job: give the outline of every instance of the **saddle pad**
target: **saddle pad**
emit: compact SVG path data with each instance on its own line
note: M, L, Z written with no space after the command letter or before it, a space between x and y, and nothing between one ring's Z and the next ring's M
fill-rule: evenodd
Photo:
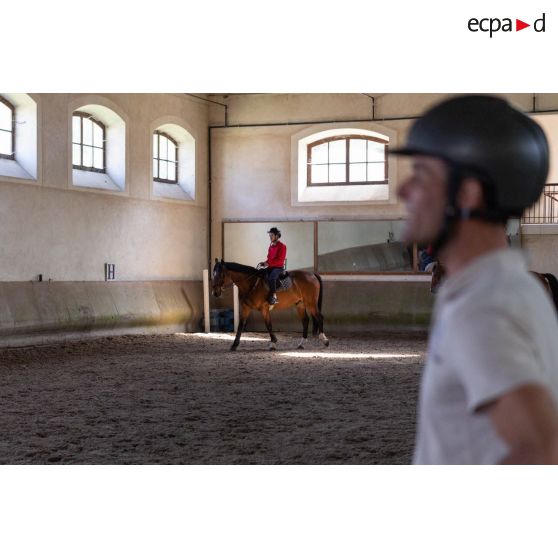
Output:
M277 292L283 291L287 290L292 287L292 278L287 274L280 276L277 282Z

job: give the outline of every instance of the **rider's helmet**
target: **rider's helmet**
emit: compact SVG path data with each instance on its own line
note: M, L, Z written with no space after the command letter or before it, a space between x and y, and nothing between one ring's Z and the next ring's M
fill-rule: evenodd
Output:
M273 234L277 236L279 238L281 238L281 234L280 230L276 227L272 227L266 232L269 234Z
M519 216L540 197L546 180L549 166L549 146L543 130L535 121L511 106L504 99L483 95L473 95L453 98L436 105L415 122L410 131L406 145L390 152L405 155L425 155L441 158L449 165L448 196L446 211L445 242L450 223L460 219L473 218L501 222L512 216ZM457 193L462 180L468 177L476 177L483 184L487 209L465 213L457 205ZM442 238L438 238L436 248L440 247Z

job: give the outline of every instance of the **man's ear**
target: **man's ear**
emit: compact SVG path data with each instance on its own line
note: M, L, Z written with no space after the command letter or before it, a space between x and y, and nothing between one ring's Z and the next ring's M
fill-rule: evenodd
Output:
M464 179L461 184L457 198L457 203L460 208L472 210L484 208L485 204L484 193L482 185L478 179L470 177Z

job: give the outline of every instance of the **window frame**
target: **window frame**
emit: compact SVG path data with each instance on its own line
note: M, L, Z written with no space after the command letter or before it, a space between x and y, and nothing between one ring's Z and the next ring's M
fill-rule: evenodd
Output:
M331 136L318 140L307 145L307 174L306 187L341 186L385 185L389 183L388 164L388 160L389 140L384 140L380 138L363 135L352 134L350 135L345 135ZM376 142L384 145L384 171L385 179L380 181L367 181L349 182L350 164L350 139L358 139ZM321 144L329 142L346 139L345 159L344 163L345 167L346 182L311 183L311 152L313 148ZM328 162L327 166L333 163ZM368 160L364 163L368 164Z
M0 153L0 158L11 160L15 160L16 142L16 135L15 126L16 116L15 118L16 111L15 106L6 99L0 95L0 103L4 104L11 110L12 116L12 123L11 130L4 130L11 133L11 155Z
M159 136L162 136L172 143L175 149L175 159L174 163L175 167L175 180L163 179L158 176L157 177L153 176L153 181L168 184L179 185L179 163L178 159L179 153L179 149L178 142L165 132L156 129L153 133L153 140L156 141L157 147L157 157L152 156L152 160L157 160L157 175L159 175L159 165L161 160L159 150L160 146L159 141ZM168 163L172 163L173 162L166 159L162 160ZM154 169L152 169L152 175L153 173Z
M80 148L80 158L83 163L83 120L85 117L101 127L103 135L102 141L103 163L103 168L99 169L95 167L89 167L82 165L75 165L72 159L72 169L92 172L96 172L106 174L106 129L106 125L92 115L81 111L76 111L72 113L72 120L74 116L80 117L80 140L79 144ZM73 132L72 135L72 146L77 144L73 138ZM98 147L91 145L90 147L98 149ZM73 148L72 150L72 158L73 160Z

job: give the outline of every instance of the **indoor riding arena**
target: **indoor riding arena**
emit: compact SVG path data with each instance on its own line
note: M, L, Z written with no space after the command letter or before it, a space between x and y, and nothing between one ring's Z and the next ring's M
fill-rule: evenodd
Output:
M429 247L402 243L405 212L395 193L410 163L390 156L390 149L402 144L413 121L445 94L44 94L0 93L0 322L1 464L409 464L412 458L419 379L426 353L428 329L435 295L430 292ZM213 271L217 262L253 267L266 260L271 227L277 227L287 248L286 271L304 270L317 286L324 330L303 340L302 305L287 307L287 291L278 291L278 303L269 313L276 342L272 344L263 315L255 310L248 316L236 350L230 350L243 320L241 292ZM543 196L530 211L508 227L510 244L526 249L533 271L558 274L558 167L553 163ZM558 147L558 94L502 94L539 122L549 137L552 158Z

